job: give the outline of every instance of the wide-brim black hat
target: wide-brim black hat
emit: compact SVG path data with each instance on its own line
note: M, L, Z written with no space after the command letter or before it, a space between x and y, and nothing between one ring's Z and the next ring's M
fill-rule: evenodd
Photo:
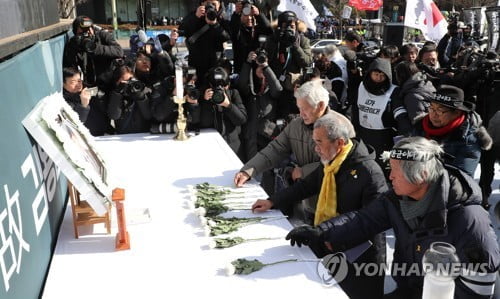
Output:
M457 87L450 85L440 85L436 90L435 94L431 97L426 100L437 103L450 108L467 112L474 110L475 106L473 103L464 100L464 94L463 90Z

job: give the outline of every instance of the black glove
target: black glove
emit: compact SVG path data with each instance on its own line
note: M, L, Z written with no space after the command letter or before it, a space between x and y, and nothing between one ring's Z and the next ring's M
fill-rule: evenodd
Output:
M286 235L286 240L290 240L291 246L297 245L300 248L302 244L308 246L322 242L322 231L317 227L313 227L308 225L304 225L295 228L289 232L287 236Z

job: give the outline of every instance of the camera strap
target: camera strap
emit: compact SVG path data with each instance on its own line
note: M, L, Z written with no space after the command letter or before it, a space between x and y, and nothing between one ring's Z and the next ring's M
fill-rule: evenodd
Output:
M186 43L188 47L193 46L199 37L206 32L209 28L209 24L206 24L196 32L186 40Z

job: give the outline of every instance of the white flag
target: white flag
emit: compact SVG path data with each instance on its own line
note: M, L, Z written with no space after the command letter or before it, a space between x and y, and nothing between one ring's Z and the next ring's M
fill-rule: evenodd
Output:
M406 10L404 20L404 25L410 27L420 29L427 40L439 41L447 32L448 23L436 5L432 0L408 0L406 3Z
M279 6L278 4L277 10L282 12L287 11L293 11L297 15L298 19L302 21L306 24L308 28L316 30L315 19L319 14L315 9L309 0L281 0Z

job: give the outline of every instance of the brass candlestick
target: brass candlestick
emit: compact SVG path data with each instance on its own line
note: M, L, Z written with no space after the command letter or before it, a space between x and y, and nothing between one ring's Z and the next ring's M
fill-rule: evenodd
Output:
M177 127L178 131L175 136L173 140L183 141L189 139L189 137L186 133L187 120L186 119L183 112L183 105L185 102L185 98L181 97L174 96L174 102L178 104L178 112Z

